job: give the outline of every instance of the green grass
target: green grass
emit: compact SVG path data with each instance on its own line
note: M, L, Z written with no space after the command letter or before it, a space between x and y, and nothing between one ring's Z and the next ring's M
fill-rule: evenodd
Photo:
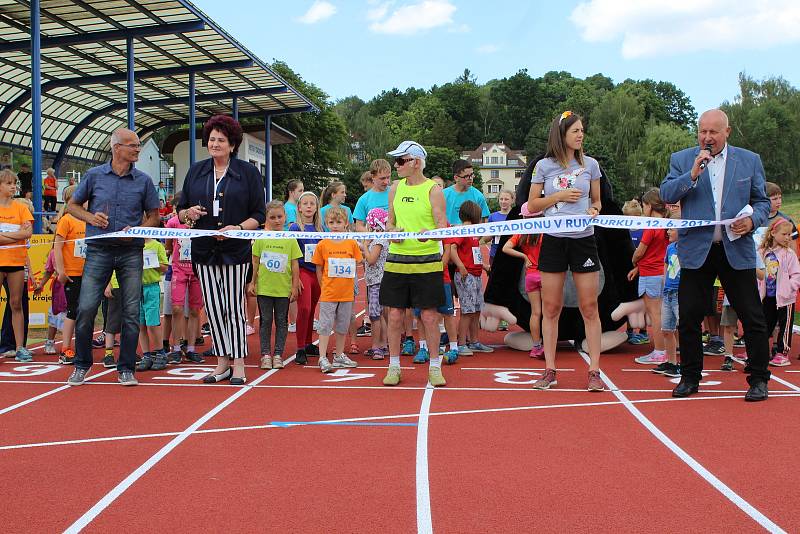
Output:
M780 211L792 218L796 225L800 219L800 193L784 193L783 196L782 205Z

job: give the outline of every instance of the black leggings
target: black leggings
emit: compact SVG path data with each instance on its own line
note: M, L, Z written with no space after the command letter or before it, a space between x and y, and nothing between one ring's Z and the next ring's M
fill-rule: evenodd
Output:
M793 328L794 304L778 308L775 297L763 297L762 306L766 321L767 333L771 337L776 325L779 327L779 336L772 349L772 354L781 353L789 357L791 347Z
M260 340L261 354L283 355L288 329L288 319L289 297L275 297L258 295L257 300L260 316ZM275 340L274 351L271 350L271 336L273 317L275 321Z

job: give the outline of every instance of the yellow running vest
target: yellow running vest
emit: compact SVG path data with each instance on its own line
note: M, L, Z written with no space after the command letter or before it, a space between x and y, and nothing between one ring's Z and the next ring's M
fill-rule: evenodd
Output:
M396 227L401 228L405 231L415 232L423 230L431 230L437 227L433 214L430 199L430 189L436 185L431 179L426 179L423 183L412 186L407 185L405 178L398 182L393 201L393 205ZM425 256L439 254L440 250L439 241L433 240L422 242L416 239L407 239L400 243L390 243L389 253L411 256Z

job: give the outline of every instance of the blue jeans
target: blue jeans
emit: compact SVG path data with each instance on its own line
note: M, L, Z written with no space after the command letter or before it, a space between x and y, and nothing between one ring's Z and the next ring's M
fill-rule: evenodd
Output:
M121 325L120 348L117 370L134 372L139 330L139 311L142 283L143 255L141 246L116 246L106 247L90 244L87 248L75 329L75 357L74 364L76 368L89 369L93 362L91 345L95 318L105 290L114 271L119 285L119 297L121 301Z

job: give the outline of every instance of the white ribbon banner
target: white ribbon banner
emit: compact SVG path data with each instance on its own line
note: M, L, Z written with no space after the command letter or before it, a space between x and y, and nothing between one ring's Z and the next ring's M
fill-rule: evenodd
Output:
M421 232L336 232L278 231L256 230L230 230L223 232L212 230L147 227L135 227L122 231L86 237L86 241L113 238L143 238L166 239L220 236L231 238L252 240L257 239L319 239L324 238L340 240L345 239L383 239L390 240L413 239L436 239L466 237L498 236L520 234L555 233L571 233L583 231L590 226L595 226L631 230L648 229L691 228L719 225L727 226L746 215L720 221L655 218L632 216L599 215L594 217L586 215L569 216L541 217L442 228ZM25 245L9 245L0 248L12 248Z

